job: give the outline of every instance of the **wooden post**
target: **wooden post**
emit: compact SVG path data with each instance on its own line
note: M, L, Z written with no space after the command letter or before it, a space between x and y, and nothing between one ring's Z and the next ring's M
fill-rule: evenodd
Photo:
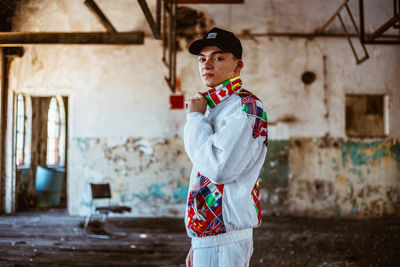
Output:
M3 103L4 99L3 97L4 91L4 69L3 71L4 59L3 50L4 49L0 48L0 213L4 213L5 209L4 208L5 199L4 181L5 177L3 169L4 163L4 144L3 146L4 138L4 124L3 120L5 115L4 112L4 107Z

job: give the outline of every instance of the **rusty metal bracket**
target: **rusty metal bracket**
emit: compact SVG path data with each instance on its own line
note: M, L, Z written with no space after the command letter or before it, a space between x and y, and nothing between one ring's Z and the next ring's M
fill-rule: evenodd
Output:
M99 20L103 25L109 32L115 33L117 32L113 25L112 24L105 15L95 2L94 0L85 0L84 4L96 15Z
M24 54L24 48L22 47L4 47L3 50L3 56L6 57L10 58L15 57L22 57Z
M334 20L337 16L345 33L345 35L348 41L354 56L356 60L356 65L360 64L369 58L369 55L367 50L364 44L361 40L361 35L358 28L350 9L348 6L348 1L350 0L344 0L344 1L338 8L334 13L323 26L316 31L316 34L322 34L323 32L333 20ZM355 49L349 33L340 13L341 12L343 8L345 8L351 20L353 26L356 32L357 37L360 39L360 43L362 48L364 52L364 55L361 59L358 55Z
M324 31L330 24L341 11L346 4L347 6L347 4L349 0L344 0L344 1L337 9L324 25L316 30L316 34L322 34Z
M157 0L156 5L156 22L153 17L150 9L148 5L147 4L146 0L138 0L138 2L141 8L150 27L155 38L155 39L160 40L161 38L161 31L160 33L161 25L161 0Z
M168 77L165 78L172 92L175 93L176 89L176 64L177 42L177 0L164 0L163 25L163 57L162 59L166 66L168 67L169 71ZM167 26L167 21L169 18L169 26ZM168 49L168 60L166 57L167 51Z
M364 57L360 58L359 58L355 49L352 42L346 27L340 13L338 13L338 17L343 28L345 32L346 37L351 47L353 53L356 59L357 64L360 64L369 58L369 55L367 50L364 44L362 43L361 42L361 46L364 52ZM354 28L358 37L360 36L360 34L357 26L350 10L347 4L346 3L345 7L350 17Z
M394 17L400 14L400 0L393 0ZM399 30L399 37L400 35L400 20L397 24L393 25L394 28L398 28ZM399 38L400 40L400 37Z
M360 23L360 30L361 34L360 39L362 44L400 44L400 0L393 0L393 6L394 14L392 18L391 18L383 24L371 34L367 36L365 34L364 11L364 0L359 0ZM391 27L399 29L399 34L397 39L393 39L389 40L385 39L377 40L378 37L381 37L384 32Z

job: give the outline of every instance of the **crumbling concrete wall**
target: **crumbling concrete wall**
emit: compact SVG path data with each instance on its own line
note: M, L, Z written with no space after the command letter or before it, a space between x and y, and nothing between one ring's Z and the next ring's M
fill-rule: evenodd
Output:
M182 216L185 204L190 163L185 153L181 139L181 134L186 111L169 111L169 89L163 78L167 71L161 60L162 54L161 42L149 38L144 46L40 46L26 47L24 57L15 60L12 65L10 76L10 87L13 92L34 96L44 96L59 95L68 96L70 101L69 109L68 186L68 209L70 214L87 214L90 200L89 182L111 182L113 198L111 202L133 206L133 216ZM81 1L30 1L21 5L14 20L14 30L19 31L33 31L37 29L45 31L102 31L102 26ZM99 3L119 30L141 30L147 26L142 13L136 2L120 2L116 5L105 0Z
M89 191L89 182L98 183L111 181L113 195L112 204L123 203L132 207L132 216L175 216L182 215L185 205L188 187L188 178L191 169L183 148L183 142L181 138L153 138L149 139L143 138L73 138L70 153L76 156L70 157L70 165L80 167L70 169L69 177L80 177L69 182L69 187L78 192L79 201L70 201L69 209L85 212L89 211L90 196Z
M197 12L195 24L187 23L179 38L178 66L177 73L184 95L190 96L204 89L198 76L196 58L186 52L189 42L197 35L215 26L232 30L241 37L244 50L243 58L245 66L241 74L245 88L255 93L264 102L271 124L269 153L261 175L264 212L327 215L365 216L366 209L359 198L353 210L355 196L346 200L350 186L358 195L360 188L371 188L363 203L367 206L380 196L385 203L396 202L394 196L390 202L385 190L389 190L391 196L400 187L393 181L399 177L396 156L387 152L391 168L383 169L385 160L374 161L380 166L376 171L368 160L362 167L362 179L348 170L357 167L349 161L342 164L344 149L352 140L345 139L345 93L380 93L389 95L389 137L375 142L397 152L397 141L400 136L400 123L396 118L400 105L400 50L394 46L367 46L371 59L357 66L346 38L306 38L272 37L264 34L274 32L294 32L311 33L325 22L342 1L273 1L251 0L242 5L183 5ZM90 196L89 182L110 182L113 189L113 203L132 206L132 216L182 216L191 163L185 154L181 138L186 115L184 110L169 110L169 89L164 80L167 70L162 62L162 43L147 36L144 46L27 46L24 56L13 61L10 72L10 87L12 91L39 96L60 95L69 96L68 199L69 214L87 214ZM104 31L103 27L81 1L75 0L38 1L23 1L14 20L14 31ZM98 4L119 31L144 30L150 37L150 30L136 1L114 1L98 0ZM327 187L329 200L300 197L305 184L321 184L324 192L326 179L333 185ZM367 30L373 30L377 22L384 21L390 7L376 3L367 7L373 19L367 23ZM324 139L324 135L342 139L340 148L315 146ZM314 71L317 80L307 86L300 80L304 71ZM315 158L327 152L324 175L313 175L322 168ZM364 154L371 142L360 140L351 145ZM376 190L377 175L386 175L385 182ZM313 148L313 152L295 147L296 140L301 140L302 145ZM342 32L339 23L335 20L329 32ZM394 204L381 204L385 213L396 208ZM330 164L334 156L340 165L335 170ZM311 160L312 166L302 165L298 159ZM351 3L351 7L357 16L357 6Z
M315 139L305 138L291 139L290 148L290 171L292 176L289 182L289 192L290 210L292 214L305 214L313 216L377 217L376 216L399 214L400 210L400 144L399 139L363 142L340 138L321 138Z

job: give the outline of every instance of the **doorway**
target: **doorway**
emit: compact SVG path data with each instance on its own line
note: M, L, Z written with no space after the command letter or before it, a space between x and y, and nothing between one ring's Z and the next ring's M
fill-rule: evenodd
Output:
M49 96L35 96L24 94L16 94L14 103L15 103L14 125L15 141L14 151L16 168L15 169L15 197L16 211L21 211L56 208L66 208L67 198L67 173L68 107L69 100L68 96L53 95Z

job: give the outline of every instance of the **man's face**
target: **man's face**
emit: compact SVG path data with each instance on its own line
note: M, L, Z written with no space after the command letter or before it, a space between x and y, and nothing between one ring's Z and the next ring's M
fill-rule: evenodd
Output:
M198 57L199 65L199 71L203 82L206 86L210 87L214 87L231 78L238 76L243 64L240 59L236 59L232 53L222 51L221 49L215 46L205 46L200 52Z

